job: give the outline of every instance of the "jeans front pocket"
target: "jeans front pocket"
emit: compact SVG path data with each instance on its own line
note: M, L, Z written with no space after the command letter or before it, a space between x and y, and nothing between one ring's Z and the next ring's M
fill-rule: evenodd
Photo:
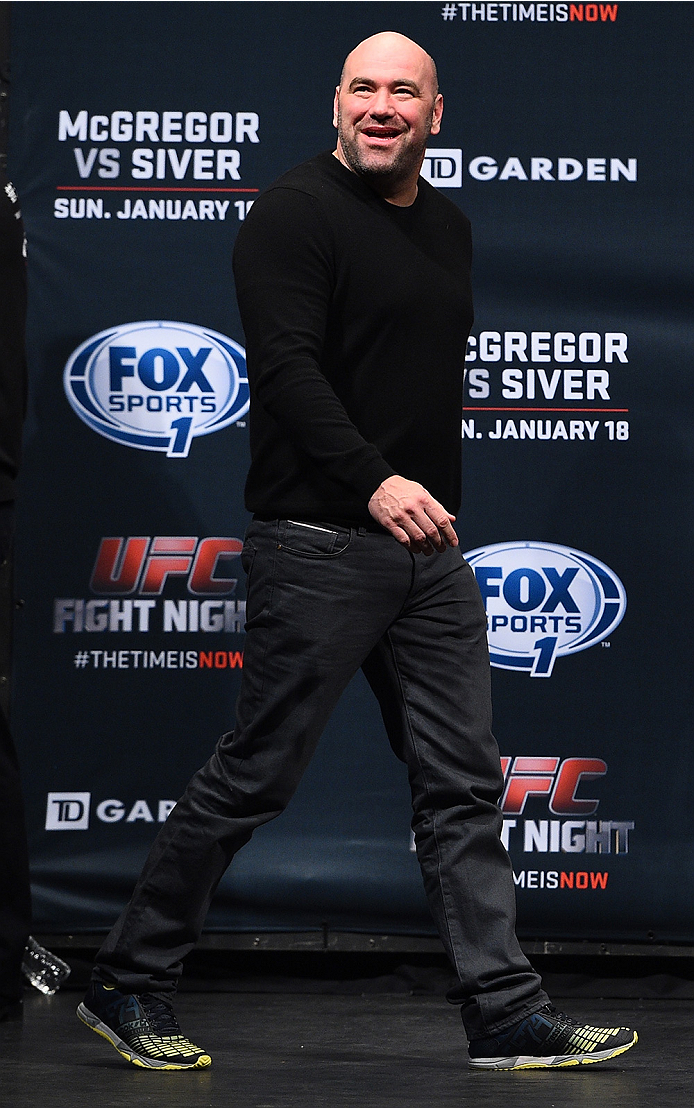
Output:
M322 559L339 557L351 543L351 529L339 526L311 524L293 520L281 520L278 527L278 548L291 554L309 558L318 558Z

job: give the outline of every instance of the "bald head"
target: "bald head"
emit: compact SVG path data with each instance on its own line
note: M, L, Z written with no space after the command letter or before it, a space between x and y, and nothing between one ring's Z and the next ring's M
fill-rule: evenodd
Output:
M416 42L396 32L382 32L361 42L346 58L334 102L334 123L339 134L335 156L351 171L363 177L389 202L404 205L413 203L418 191L417 182L429 136L439 132L444 100L438 91L436 69L432 59Z
M390 63L394 66L401 65L415 66L421 70L422 79L429 87L434 98L439 91L436 66L433 58L414 41L397 32L385 31L373 35L359 43L348 55L343 65L340 80L340 86L344 83L347 74L352 74L358 70L360 66L368 66L375 58L380 62Z

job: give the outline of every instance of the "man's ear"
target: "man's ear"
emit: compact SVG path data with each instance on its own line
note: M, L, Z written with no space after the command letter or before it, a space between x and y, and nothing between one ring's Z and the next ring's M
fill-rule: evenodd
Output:
M439 93L436 97L432 117L431 134L435 135L439 133L441 125L441 120L443 112L443 96Z

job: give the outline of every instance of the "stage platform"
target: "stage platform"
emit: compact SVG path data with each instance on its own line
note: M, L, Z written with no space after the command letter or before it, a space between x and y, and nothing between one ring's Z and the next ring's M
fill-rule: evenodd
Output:
M572 999L559 1005L581 1019L612 1025L625 1024L639 1029L640 1043L614 1062L549 1071L506 1073L470 1073L459 1015L439 996L373 992L361 995L290 992L286 983L283 992L183 992L176 1004L184 1031L211 1052L214 1065L207 1071L172 1073L140 1070L121 1060L113 1049L79 1022L74 1013L81 994L73 988L48 998L29 991L22 1020L0 1024L0 1104L5 1108L238 1108L450 1108L464 1105L527 1108L678 1108L691 1102L694 1073L691 1045L694 999Z

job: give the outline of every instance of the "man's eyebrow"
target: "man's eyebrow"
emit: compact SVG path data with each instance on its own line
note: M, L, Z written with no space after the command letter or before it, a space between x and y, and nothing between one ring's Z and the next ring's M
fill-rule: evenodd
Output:
M391 86L405 86L418 93L420 89L419 85L415 82L409 79L404 78L390 82ZM349 84L350 90L361 84L369 85L373 87L376 83L372 78L364 77L355 77Z

